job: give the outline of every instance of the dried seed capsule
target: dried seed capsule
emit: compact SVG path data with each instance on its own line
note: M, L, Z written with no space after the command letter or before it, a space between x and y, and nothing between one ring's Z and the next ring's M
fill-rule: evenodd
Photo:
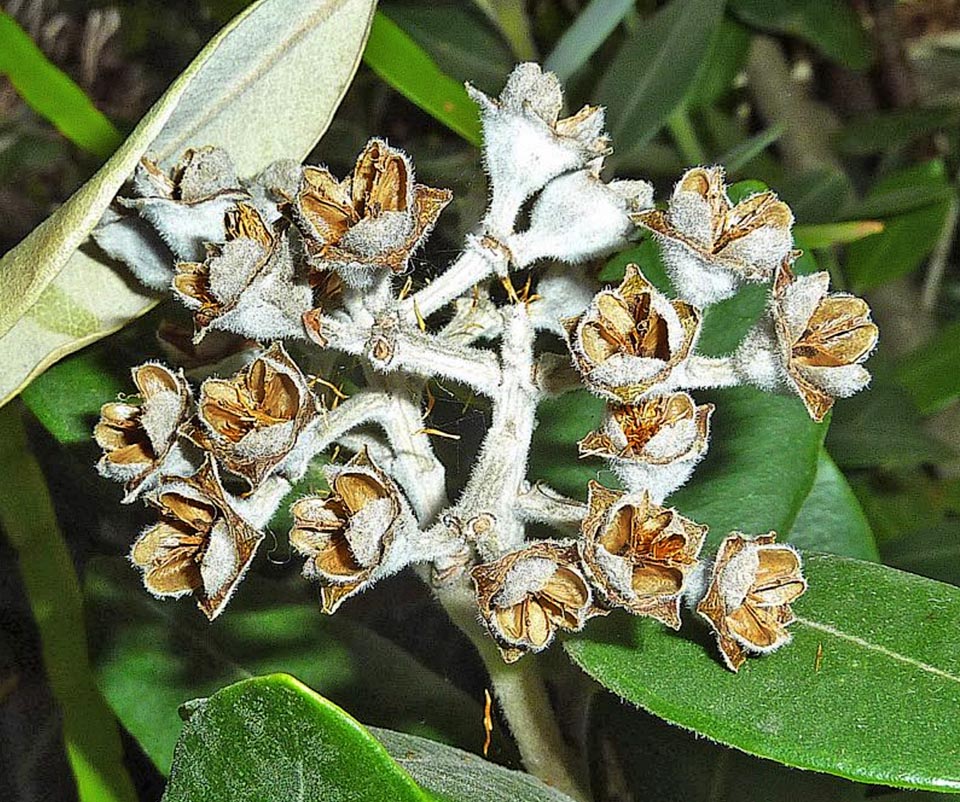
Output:
M516 216L525 200L541 189L552 179L564 173L581 169L610 152L609 139L603 132L604 112L600 107L584 106L575 116L559 119L563 103L562 91L557 76L550 72L544 73L536 63L522 63L514 69L498 99L492 99L467 83L467 92L480 107L484 138L484 160L491 182L492 199L486 222L493 235L503 239L512 232Z
M206 243L224 241L224 214L231 205L249 198L249 193L241 184L228 154L220 148L205 147L187 150L169 174L147 156L143 157L135 171L132 182L134 197L119 197L116 205L93 232L93 237L108 255L126 264L137 278L149 287L160 290L168 290L176 260L195 260L203 258Z
M547 541L537 541L519 550L508 553L493 562L479 565L472 569L480 613L489 631L497 642L504 660L509 663L515 662L527 652L538 652L548 647L553 640L558 629L578 631L589 617L600 612L594 607L590 587L582 573L576 545Z
M147 502L160 513L160 521L142 532L130 552L130 560L143 571L143 580L147 590L157 597L180 597L193 592L201 609L211 621L222 612L250 564L264 535L245 522L231 506L223 489L215 463L209 456L197 474L185 480L165 483Z
M878 341L878 329L871 319L869 307L863 299L844 293L828 293L829 275L825 272L795 278L786 260L777 270L769 315L745 339L734 356L734 369L748 381L769 390L785 387L799 394L813 420L821 421L832 407L836 397L849 397L866 387L870 380L870 373L860 364L870 356Z
M307 385L307 380L280 343L275 343L271 348L229 379L209 379L202 385L198 409L198 418L202 426L191 431L191 436L198 444L212 452L227 470L245 478L253 489L293 455L301 435L317 416L316 402ZM300 471L302 459L294 459L293 479Z
M727 196L722 167L708 168L697 167L687 171L677 184L667 210L642 212L634 216L635 222L651 230L661 246L665 264L679 295L702 307L732 296L743 281L768 281L779 263L791 252L793 215L790 209L771 192L756 193L733 206Z
M94 430L94 436L104 453L97 466L101 475L124 483L126 492L124 503L132 502L139 494L153 486L161 472L168 474L193 473L193 467L178 440L178 431L191 415L192 399L190 389L181 371L174 373L158 363L148 363L132 369L133 380L141 396L141 403L113 402L103 405L100 419Z
M304 167L298 194L292 206L293 215L303 235L307 256L318 271L335 270L348 285L363 288L382 268L397 273L404 271L412 254L425 240L440 214L453 196L448 190L436 189L415 183L413 167L406 155L379 139L371 139L358 158L352 176L339 182L326 168Z
M196 330L195 341L199 342L210 329L220 329L261 340L279 336L304 337L302 315L312 307L312 293L306 281L296 277L294 262L287 239L280 228L269 225L253 204L239 203L226 213L225 244L208 246L207 258L202 262L182 262L177 264L173 285L174 293L193 311Z
M583 541L581 545L582 558L587 574L601 599L608 605L622 607L635 614L653 617L676 630L680 627L680 600L698 563L698 557L708 530L676 512L653 503L646 492L638 497L609 490L592 481L589 488L588 511L582 525Z
M576 264L608 254L627 245L629 236L636 230L629 214L652 206L653 186L646 181L612 181L606 184L600 179L598 170L586 169L557 177L549 182L533 205L529 229L506 238L505 243L516 267L525 267L540 259L548 258Z
M685 483L707 451L710 417L714 408L712 404L698 406L688 393L679 392L645 398L632 405L609 405L603 428L579 441L580 456L597 456L609 460L611 468L631 491L648 491L658 503Z
M802 574L800 555L789 546L775 544L776 532L752 538L735 531L722 542L705 595L696 606L697 611L713 628L725 665L736 672L750 653L768 653L790 642L791 637L786 628L794 619L790 605L806 590L807 584Z
M296 551L307 558L303 571L305 577L319 582L323 612L333 614L346 599L358 594L382 578L398 571L410 562L406 549L406 534L416 526L408 504L394 482L374 464L364 448L342 467L327 466L327 475L332 492L328 497L310 496L299 499L292 507L294 526L290 533L290 543Z
M682 301L668 299L646 280L636 265L628 265L623 281L617 289L599 292L583 315L567 322L568 342L574 361L588 387L595 392L620 403L635 403L655 386L666 382L673 370L688 357L699 333L700 314L697 309Z

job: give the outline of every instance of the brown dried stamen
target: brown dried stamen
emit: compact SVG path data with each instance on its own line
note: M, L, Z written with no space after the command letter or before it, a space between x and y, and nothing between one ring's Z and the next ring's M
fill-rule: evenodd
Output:
M666 319L653 309L651 295L647 293L641 293L628 300L606 292L598 299L597 306L598 316L596 320L588 322L584 329L584 347L590 357L597 362L602 362L614 353L623 353L633 356L669 360L670 352Z
M233 443L237 443L251 431L291 421L297 416L300 404L300 392L292 378L268 365L263 359L257 359L247 372L230 381L210 381L205 384L201 407L202 416L216 432Z
M674 425L685 419L692 419L697 414L693 401L683 393L666 396L659 396L635 405L627 405L614 408L613 414L627 441L620 453L621 457L640 454L649 441L665 427Z

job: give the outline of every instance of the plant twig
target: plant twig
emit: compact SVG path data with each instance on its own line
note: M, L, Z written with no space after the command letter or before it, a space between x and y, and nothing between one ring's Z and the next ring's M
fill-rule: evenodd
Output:
M450 618L475 645L488 672L499 705L506 719L527 770L549 785L580 802L589 802L591 796L571 770L575 762L561 734L535 655L530 655L513 664L504 663L494 643L482 629L476 618L476 601L465 581L438 588L437 596Z

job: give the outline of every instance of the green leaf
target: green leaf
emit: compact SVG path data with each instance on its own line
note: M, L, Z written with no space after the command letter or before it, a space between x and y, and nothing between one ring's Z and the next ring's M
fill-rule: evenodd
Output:
M797 225L794 229L794 237L799 248L806 249L827 248L835 245L852 243L869 236L881 233L884 229L884 224L876 220L854 220L841 222L806 225Z
M829 58L854 70L863 70L872 64L873 54L870 39L864 30L856 11L845 0L731 0L730 5L732 12L745 22L762 30L793 35L808 42Z
M547 786L529 774L504 768L488 762L475 755L422 738L379 728L370 728L370 732L380 741L395 760L426 790L430 792L441 802L571 802L569 797Z
M121 144L122 136L106 116L97 109L84 92L70 77L49 61L29 36L10 15L0 11L0 75L5 75L19 94L33 110L52 123L62 134L79 147L105 159Z
M625 41L607 69L596 90L596 101L607 108L607 126L618 149L613 156L621 152L624 156L641 146L655 134L683 99L697 75L702 62L718 29L724 5L723 0L673 0L650 17L643 21Z
M635 0L592 0L580 13L565 31L544 63L544 68L557 74L561 81L565 81L584 65L621 22L626 14L633 9Z
M42 641L43 667L63 715L63 735L80 802L134 802L137 797L123 763L123 750L115 720L97 688L87 652L80 589L69 549L59 528L49 491L40 467L30 450L17 404L0 411L0 462L4 467L4 480L0 484L0 526L15 550L26 593Z
M960 585L960 526L956 520L950 520L928 529L924 529L884 544L882 551L883 561L894 567L954 585Z
M542 402L538 407L538 426L534 433L530 456L530 481L543 481L556 490L570 497L586 501L588 481L597 480L609 484L617 482L601 461L593 459L578 460L577 442L590 432L596 430L601 425L606 403L586 390L577 390Z
M841 210L846 207L853 195L853 188L849 178L838 168L825 167L820 169L808 170L798 174L789 172L781 177L776 188L778 193L791 207L797 219L804 223L827 223L836 221Z
M381 12L375 15L363 59L378 76L415 104L473 145L479 146L482 140L478 110L461 83L445 74L422 48L394 22Z
M952 200L938 202L889 218L885 223L882 233L872 235L851 244L846 251L845 270L855 291L860 292L874 288L886 282L909 274L918 268L935 246L948 216Z
M289 675L279 674L245 680L217 692L211 698L194 703L177 745L170 779L162 802L256 802L293 799L344 802L361 799L376 802L430 802L430 797L393 761L383 746L352 717Z
M697 403L712 402L717 406L711 421L711 442L707 456L697 469L689 484L670 496L669 504L700 523L710 526L710 542L716 543L734 529L749 533L764 533L772 529L782 534L789 531L814 484L821 445L828 425L813 423L799 398L768 394L750 387L697 393Z
M847 469L876 467L903 468L948 461L956 456L947 446L931 437L924 429L920 414L908 393L884 375L871 363L874 378L869 390L839 403L833 409L831 426L826 439L827 448L840 466Z
M60 442L66 444L87 443L91 441L95 415L103 404L125 392L129 393L134 390L127 377L118 375L116 354L107 349L86 349L53 366L24 390L22 397L24 402L48 431Z
M611 694L599 694L591 708L590 746L594 756L593 785L597 798L615 798L616 778L630 790L633 799L666 802L838 802L842 800L862 800L866 794L864 786L819 773L791 769L771 761L757 758L718 744L623 704Z
M354 73L372 14L373 0L262 0L252 5L215 36L146 115L128 139L92 179L0 261L4 282L0 291L0 363L6 367L0 379L0 404L4 403L44 369L62 357L118 329L155 304L155 296L136 286L94 251L78 250L144 152L150 150L167 165L191 144L218 145L228 149L242 175L251 175L278 157L304 158L324 132ZM324 66L317 79L316 64Z
M960 123L960 109L956 106L904 109L867 114L847 122L836 138L837 147L844 153L852 155L868 155L905 145L922 136L944 129L955 129Z
M513 53L517 60L524 61L538 60L537 49L534 41L524 0L474 0L474 4L481 9L500 30L513 49Z
M916 209L940 201L948 200L953 194L944 163L941 159L934 159L919 164L913 165L883 177L874 184L863 201L854 205L845 216L865 218L876 217L887 217Z
M178 743L172 775L162 802L222 802L295 799L328 802L414 802L572 802L568 798L528 775L490 764L474 755L413 736L380 729L366 729L343 710L287 674L277 674L244 680L188 705L189 715Z
M368 722L443 739L466 747L479 748L482 743L482 711L479 702L421 664L407 652L351 617L347 608L335 617L322 616L308 586L298 579L295 591L255 575L247 577L228 614L209 626L190 602L165 602L149 597L133 567L119 559L96 559L88 566L85 593L98 679L104 694L122 723L161 771L167 773L181 724L176 709L191 698L208 695L227 684L258 674L280 671L291 672ZM513 756L512 750L495 736L491 754Z
M591 626L580 636L563 644L576 663L608 689L662 718L743 751L793 766L883 785L960 792L960 747L955 716L960 700L960 589L874 564L828 555L807 555L804 569L811 588L794 606L793 642L775 654L750 660L737 675L723 668L708 637L683 637L651 621L613 616L606 627Z
M960 372L956 369L960 361L960 321L945 327L930 341L900 359L897 371L897 378L909 392L920 411L925 414L936 412L954 401L960 394Z
M515 59L506 43L481 12L469 4L459 1L453 2L437 2L427 5L405 2L380 3L379 8L431 56L440 70L458 81L469 81L482 90L495 96L499 93L515 63Z
M733 88L736 77L744 67L749 49L751 33L747 28L729 16L725 16L720 20L719 30L711 43L708 55L701 65L699 72L686 98L686 105L691 109L711 105L722 99ZM732 173L736 169L722 161Z
M870 561L879 561L880 557L870 525L852 489L825 449L821 449L814 483L785 539L798 548L825 552Z
M786 127L783 123L778 123L744 140L716 159L717 162L723 165L729 174L736 174L774 143L784 134Z

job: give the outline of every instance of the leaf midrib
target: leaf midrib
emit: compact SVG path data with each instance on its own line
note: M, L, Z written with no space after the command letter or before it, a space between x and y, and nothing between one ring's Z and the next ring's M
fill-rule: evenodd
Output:
M813 629L850 642L868 650L876 652L886 657L909 665L938 677L960 684L960 676L948 672L912 657L900 653L828 625L802 617L798 616L794 619L798 623Z

